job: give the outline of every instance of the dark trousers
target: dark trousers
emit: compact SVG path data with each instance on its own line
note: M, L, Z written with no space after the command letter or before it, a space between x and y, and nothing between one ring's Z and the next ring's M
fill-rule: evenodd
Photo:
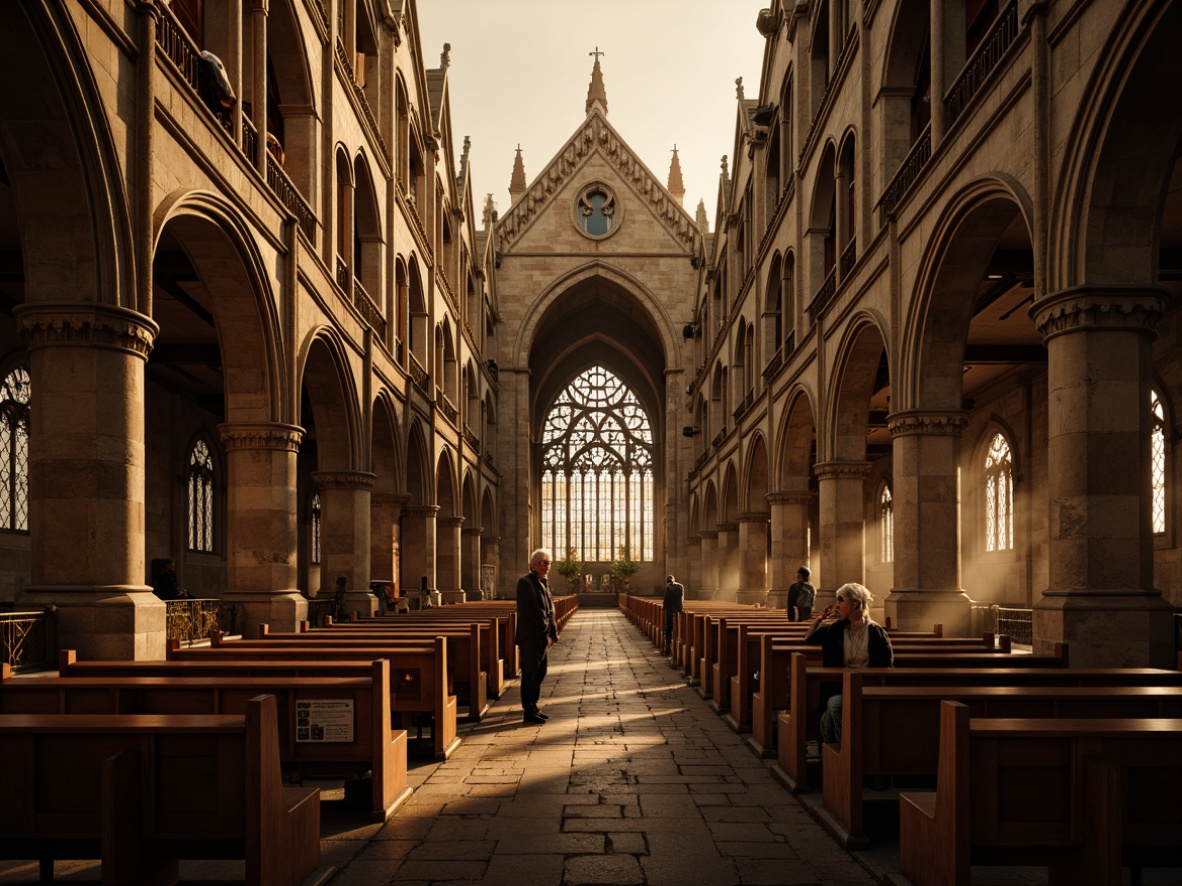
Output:
M537 710L542 683L547 673L548 665L547 648L543 646L540 650L535 648L520 646L521 670L520 686L522 708L526 714Z
M667 645L671 645L674 625L674 617L675 613L672 611L667 611L664 615L664 633L667 641Z

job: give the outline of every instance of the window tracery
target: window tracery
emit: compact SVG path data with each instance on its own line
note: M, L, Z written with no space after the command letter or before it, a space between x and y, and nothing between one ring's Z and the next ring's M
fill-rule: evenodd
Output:
M1152 533L1161 534L1166 531L1166 445L1164 408L1158 392L1151 388L1151 465L1152 487Z
M879 498L880 548L882 562L886 563L893 562L893 501L889 484L883 482Z
M1013 550L1013 474L1011 449L1003 434L999 432L992 439L985 460L986 519L985 524L986 531L985 548L987 552Z
M31 392L30 375L25 367L16 367L6 376L0 389L0 453L2 477L0 484L0 529L28 531L28 444Z
M214 552L214 490L215 472L211 452L204 439L198 439L190 451L188 470L188 548L193 551Z

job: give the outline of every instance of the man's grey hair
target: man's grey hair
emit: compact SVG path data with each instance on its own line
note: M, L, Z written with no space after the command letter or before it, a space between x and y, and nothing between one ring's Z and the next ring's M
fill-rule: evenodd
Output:
M543 560L554 560L550 549L540 548L532 552L529 559L529 564L531 568Z
M863 610L867 610L874 599L872 594L863 584L852 582L843 585L837 589L836 594L847 598L860 605Z

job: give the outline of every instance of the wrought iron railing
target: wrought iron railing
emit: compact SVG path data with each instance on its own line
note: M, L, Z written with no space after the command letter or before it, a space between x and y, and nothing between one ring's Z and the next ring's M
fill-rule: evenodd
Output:
M481 452L481 440L466 424L463 430L464 439L472 450L476 453Z
M267 183L279 200L295 217L297 223L310 241L314 237L316 218L311 208L285 171L275 158L268 153L267 159Z
M50 605L40 612L30 611L17 611L0 613L0 661L9 664L14 672L49 669L55 667L57 662L57 607Z
M337 285L347 294L349 293L349 286L351 275L347 264L341 256L337 255L335 258L335 277Z
M998 65L1001 59L1017 38L1018 26L1017 3L1013 1L1000 15L958 78L949 90L945 102L947 124L950 128Z
M706 448L696 459L692 473L696 473L707 461L710 458L711 450Z
M908 192L931 157L932 148L930 124L917 140L884 192L880 202L884 215L891 215L904 195Z
M807 309L811 319L814 323L821 312L833 297L836 291L836 269L832 269L826 279L818 291L812 302Z
M175 639L186 645L209 638L219 631L229 634L241 634L245 626L245 607L240 603L230 603L214 598L166 600L166 635L169 640Z
M766 384L779 370L783 362L783 350L778 350L772 357L763 371L762 376Z
M840 267L841 275L843 279L850 274L856 262L857 256L857 245L856 238L853 238L842 253L840 260Z
M354 278L354 304L365 321L372 327L383 341L385 337L387 322L377 305L365 289L359 279Z
M185 81L189 83L193 90L199 94L200 63L201 61L200 50L176 19L167 6L161 4L157 8L160 13L157 34L157 42L164 53L172 62Z
M422 391L429 394L429 377L426 370L419 361L415 354L412 351L409 355L409 370L412 380L416 386Z
M996 634L1009 636L1012 644L1032 646L1032 609L1003 607L994 605L994 625L993 629Z
M451 403L449 399L441 389L436 392L435 402L437 409L446 417L451 424L458 425L458 408Z
M724 426L719 431L713 439L711 443L711 447L714 448L718 447L726 438L728 434L728 429Z
M241 149L244 155L250 164L254 166L256 162L258 140L257 136L257 132L252 122L249 118L243 115L242 122Z

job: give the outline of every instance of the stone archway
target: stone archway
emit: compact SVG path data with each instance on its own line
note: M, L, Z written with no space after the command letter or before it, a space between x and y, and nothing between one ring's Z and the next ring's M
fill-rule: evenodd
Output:
M813 466L816 462L816 425L811 398L804 389L791 394L780 431L776 472L776 489L769 494L771 513L771 559L772 569L769 605L785 609L788 588L795 579L795 571L801 566L809 566L817 574L818 568L812 556L817 495ZM815 574L814 583L822 576Z

